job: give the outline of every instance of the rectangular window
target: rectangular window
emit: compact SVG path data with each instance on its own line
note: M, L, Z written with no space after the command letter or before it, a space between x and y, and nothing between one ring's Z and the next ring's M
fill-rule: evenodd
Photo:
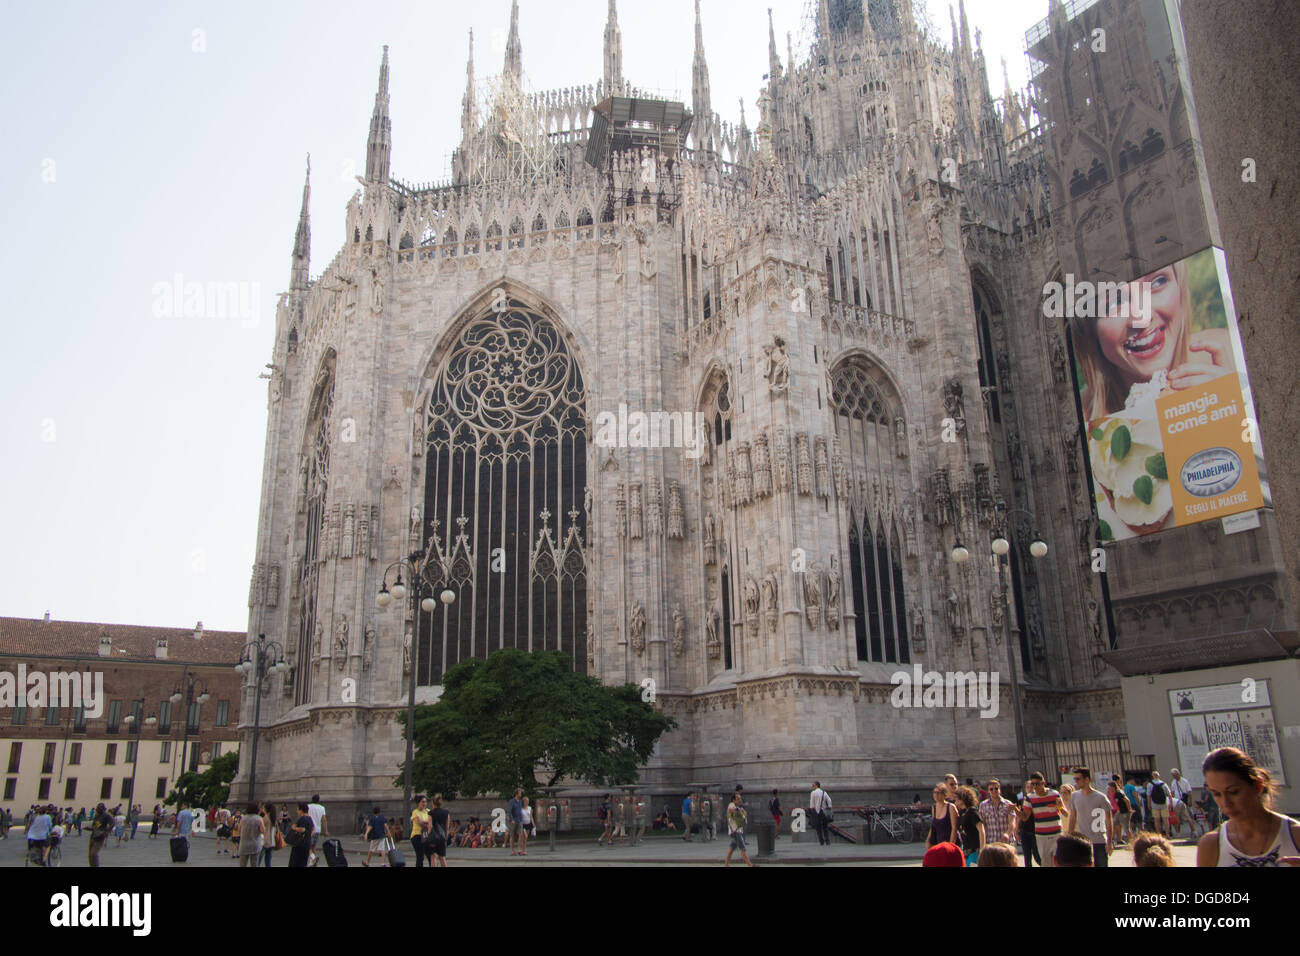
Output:
M160 748L160 763L168 763L171 759L171 753L172 741L162 741Z
M77 778L68 778L65 783L64 799L70 801L75 799L77 787Z
M10 801L15 798L17 778L7 778L5 784L3 794L4 792L3 800Z
M105 759L104 762L107 765L115 765L117 757L117 744L112 743L106 745Z
M108 710L106 731L109 733L118 733L122 714L122 700L115 700L110 702Z
M11 745L8 766L8 773L15 774L19 773L22 747L22 742L13 742Z
M132 786L133 782L131 778L123 778L121 788L120 798L124 800L130 800L132 797Z
M73 731L76 733L86 733L86 714L84 705L77 707Z
M51 783L50 777L42 777L39 782L38 789L38 800L45 800L49 799L49 795Z
M60 719L60 707L54 706L48 706L45 712L45 724L48 726L54 726L58 724Z
M166 777L157 778L155 797L158 799L162 799L166 797L167 784L168 780Z
M212 745L211 756L214 761L221 755L222 746L221 742L214 742Z
M224 727L228 726L229 712L229 700L222 700L217 703L216 720L216 727Z
M81 762L82 748L82 743L78 742L71 745L69 761L70 765L79 765Z
M101 800L110 800L112 796L112 790L113 778L103 778L101 786L100 797Z
M42 773L48 774L53 772L54 761L56 746L55 742L48 742L44 744L42 764Z
M26 720L26 706L16 706L13 711L12 720L12 724L15 726L21 726L25 724Z
M158 729L158 733L162 735L170 733L171 727L171 721L172 705L170 700L163 700L160 704L159 710Z
M199 732L199 717L200 705L196 700L189 705L188 711L187 728L188 733L193 734Z
M143 703L141 700L133 701L131 712L133 719L133 729L141 727L143 718Z
M136 760L137 746L137 741L129 741L126 746L125 757L125 762L133 762Z

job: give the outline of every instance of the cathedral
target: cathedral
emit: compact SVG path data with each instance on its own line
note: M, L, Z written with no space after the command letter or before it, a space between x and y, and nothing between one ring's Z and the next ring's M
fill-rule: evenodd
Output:
M500 74L477 80L471 35L459 144L447 182L416 184L391 169L388 49L383 50L362 183L346 208L346 243L316 278L309 272L309 182L304 187L288 289L278 304L249 630L281 645L288 668L244 689L242 728L259 723L258 794L275 800L318 792L339 809L394 797L409 681L428 702L455 663L505 648L564 651L575 667L607 684L638 683L676 722L640 779L666 795L697 781L806 790L819 778L843 804L909 794L941 777L1015 773L1019 727L1026 741L1113 739L1125 732L1119 677L1103 656L1113 648L1109 594L1090 562L1095 534L1065 327L1042 316L1043 287L1060 273L1047 162L1035 105L1000 76L995 96L979 38L960 7L944 44L922 28L912 0L818 0L809 11L814 41L802 61L769 20L769 67L753 119L715 112L698 0L690 104L639 91L624 76L617 4L610 0L599 82L538 93L528 90L515 3ZM996 672L1001 708L896 707L894 674ZM422 552L431 612L408 600L377 603L411 553ZM988 545L1002 535L1012 544L1001 570Z

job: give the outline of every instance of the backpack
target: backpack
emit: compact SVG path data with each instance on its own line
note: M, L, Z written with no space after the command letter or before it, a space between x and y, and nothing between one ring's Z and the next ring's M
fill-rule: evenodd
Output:
M608 809L606 805L602 803L597 810L597 819L604 822L608 817Z
M1163 781L1153 781L1150 786L1149 794L1152 803L1163 807L1167 802L1167 792Z
M1119 809L1118 813L1126 813L1131 812L1131 805L1127 796L1121 788L1116 791L1116 802Z

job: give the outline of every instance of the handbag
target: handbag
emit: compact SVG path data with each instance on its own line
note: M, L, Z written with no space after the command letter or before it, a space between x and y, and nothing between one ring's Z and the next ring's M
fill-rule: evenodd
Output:
M273 827L272 829L274 834L273 847L274 850L285 849L286 843L283 833L279 827Z
M291 826L287 830L283 838L286 845L291 847L295 847L303 843L306 837L305 831L300 831Z

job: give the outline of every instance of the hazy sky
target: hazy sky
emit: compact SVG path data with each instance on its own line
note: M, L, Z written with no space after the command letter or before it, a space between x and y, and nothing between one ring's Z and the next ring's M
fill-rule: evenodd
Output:
M0 105L10 146L0 152L5 211L0 237L3 344L0 348L0 503L0 615L143 624L244 630L255 542L266 424L266 384L257 377L271 357L275 298L287 285L306 152L312 153L312 274L320 273L343 243L344 207L364 166L365 145L382 47L390 45L394 177L419 182L444 178L458 137L468 30L474 28L478 78L501 70L509 1L357 4L263 2L11 4L0 41ZM806 46L805 0L703 0L703 21L715 109L734 122L743 96L751 127L767 61L767 6L772 6L783 57L787 30ZM524 71L536 91L599 80L607 0L521 0L520 25ZM693 0L620 1L625 76L638 87L691 94ZM980 27L994 95L1002 91L1000 56L1007 56L1014 87L1025 83L1024 31L1047 14L1047 0L967 0L971 30ZM190 317L158 296L179 277L182 282L239 283L249 307L230 318ZM950 39L947 6L930 0L931 18L943 43Z

